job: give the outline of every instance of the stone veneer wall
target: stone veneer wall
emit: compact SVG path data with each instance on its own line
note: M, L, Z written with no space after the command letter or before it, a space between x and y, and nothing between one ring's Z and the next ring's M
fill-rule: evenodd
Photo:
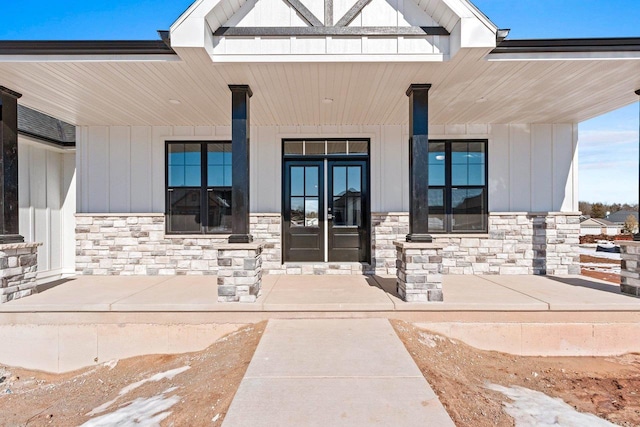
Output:
M35 293L36 286L37 264L37 250L41 243L13 243L13 244L0 244L0 303L4 303L9 301L26 297Z
M165 236L164 214L78 214L76 220L76 269L79 274L114 275L217 275L218 267L216 247L226 243L226 236ZM490 213L489 218L489 234L435 236L434 241L443 245L443 274L579 274L579 213ZM264 242L262 265L264 274L396 274L396 248L393 242L404 239L408 231L408 213L404 212L371 213L372 265L329 263L282 263L282 230L280 214L250 214L251 232L256 240Z
M636 241L619 241L621 252L621 292L628 295L640 297L640 242Z

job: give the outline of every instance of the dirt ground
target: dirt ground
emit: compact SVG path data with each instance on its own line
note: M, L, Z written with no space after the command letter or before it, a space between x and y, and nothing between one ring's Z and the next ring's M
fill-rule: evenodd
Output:
M583 266L581 269L581 274L585 276L595 278L617 284L620 284L620 275L616 273L604 271L600 271L601 269L588 268ZM583 264L587 263L598 264L607 264L618 267L622 264L620 260L614 260L581 254L580 257L580 263Z
M164 426L220 426L253 355L267 322L258 324L245 327L223 338L204 351L178 355L156 355L144 356L118 361L116 366L101 366L61 375L55 375L0 366L0 426L79 426L93 417L85 415L109 401L114 401L94 417L111 413L139 399L137 406L145 409L155 405L160 412L160 418L170 410L170 415L160 423ZM166 378L152 379L154 375L173 370L180 372L171 379ZM143 380L148 380L134 389L130 385ZM121 393L128 386L130 391ZM175 401L169 409L165 407Z
M553 397L559 397L579 411L593 414L622 426L640 426L640 355L636 354L610 358L594 357L523 357L494 352L478 350L462 343L415 327L402 321L391 322L410 353L458 427L466 426L475 427L514 426L514 420L504 412L502 405L507 398L500 393L486 389L485 384L491 383L509 387L517 385L542 392Z

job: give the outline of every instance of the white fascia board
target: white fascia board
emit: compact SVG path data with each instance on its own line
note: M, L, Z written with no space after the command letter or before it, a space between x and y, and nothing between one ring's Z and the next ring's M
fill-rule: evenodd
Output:
M83 63L94 62L98 63L111 62L174 62L182 60L177 55L171 54L159 54L145 55L140 55L0 55L0 63Z
M595 60L599 61L608 60L640 60L640 52L618 51L613 51L609 52L563 52L533 53L491 54L487 55L486 60L493 62L508 62L527 61L531 62L536 61L584 61Z
M172 47L206 47L206 34L210 27L206 24L206 16L221 0L200 0L195 3L170 27L171 43Z

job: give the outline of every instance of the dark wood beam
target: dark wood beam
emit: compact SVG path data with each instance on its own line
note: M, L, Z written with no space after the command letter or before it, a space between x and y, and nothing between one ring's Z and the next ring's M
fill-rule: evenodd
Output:
M253 94L248 85L229 85L232 95L232 234L229 238L229 243L248 243L253 241L250 231L249 209L250 179L250 98Z
M298 0L283 0L295 9L298 14L310 25L314 27L322 27L323 23L305 6Z
M428 233L428 226L429 206L428 195L429 181L428 177L429 157L428 116L428 94L431 84L411 84L406 93L409 98L409 129L410 135L409 146L409 233L405 239L409 242L432 242L432 237Z
M24 238L19 235L18 174L18 146L17 101L22 95L4 87L0 86L0 244L9 243L23 242Z
M370 3L371 0L358 0L346 14L336 23L335 27L346 27L356 17L358 13L360 13L365 6Z
M450 34L444 27L386 27L382 26L378 27L339 27L335 26L333 27L220 27L214 32L214 36L221 37L255 37L320 36L416 36L446 36Z

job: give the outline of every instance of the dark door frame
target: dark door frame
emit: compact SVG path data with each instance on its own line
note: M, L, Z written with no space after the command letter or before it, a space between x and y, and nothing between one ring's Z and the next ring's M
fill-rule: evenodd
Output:
M321 141L350 140L367 141L368 147L367 154L349 155L284 155L284 143L291 138L282 140L283 147L281 161L281 170L282 174L281 185L281 213L282 219L281 242L281 263L292 262L306 262L287 259L287 235L290 219L290 213L286 208L288 203L286 199L290 190L286 188L289 176L288 166L292 163L304 164L305 163L320 162L324 165L332 161L359 162L364 162L367 170L362 183L367 190L363 201L366 208L363 207L366 233L365 260L360 262L371 264L372 225L371 220L371 182L370 139L366 138L300 138L306 141ZM328 188L324 188L326 180L328 186L328 176L325 180L324 174L329 171L323 167L321 187L323 187L323 194L320 202L322 214L321 220L324 226L322 231L323 239L323 259L318 261L309 261L321 263L338 261L329 261L325 256L327 249L325 245L325 238L328 232L327 210L328 206L325 203L325 197L328 193Z

